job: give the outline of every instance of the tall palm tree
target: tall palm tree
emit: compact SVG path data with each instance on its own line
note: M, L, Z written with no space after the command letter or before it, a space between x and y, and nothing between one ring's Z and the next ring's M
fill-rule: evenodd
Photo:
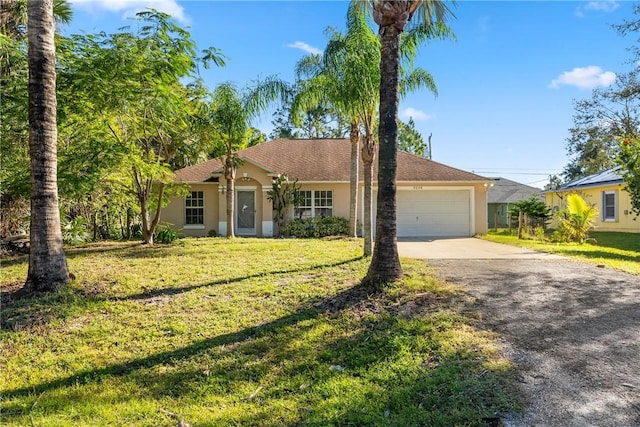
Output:
M27 29L29 73L29 151L31 167L31 208L29 268L25 286L31 290L44 291L54 290L68 283L70 278L63 246L58 203L57 170L56 85L53 0L29 0Z
M356 219L357 215L358 164L362 125L366 123L368 114L377 108L377 89L379 82L379 74L378 67L380 50L377 36L370 29L366 21L366 16L356 2L351 2L347 14L347 30L345 34L330 28L330 39L322 55L314 55L303 58L297 65L297 76L309 78L301 83L302 91L293 104L292 110L294 114L300 107L309 108L316 104L330 104L350 121L351 162L350 167L350 235L355 237L357 233ZM371 228L366 219L372 216L367 214L366 169L373 163L373 157L367 155L368 150L363 149L363 160L365 164L365 242ZM365 243L365 255L371 255L367 248Z
M222 83L213 91L209 121L213 129L214 139L225 149L222 158L224 175L226 182L226 193L227 237L235 238L235 184L236 170L240 162L236 152L248 146L251 133L249 125L251 120L263 111L278 98L284 99L290 90L286 83L275 77L269 77L262 81L257 81L243 93L230 82Z
M376 244L365 282L376 286L402 279L403 273L397 250L396 203L397 138L398 132L397 124L398 112L400 67L401 61L401 36L407 25L414 16L428 31L432 29L435 34L451 12L444 2L440 0L368 0L368 5L373 13L374 20L379 26L381 49L380 71L381 75L380 92L379 154L376 235Z
M347 15L347 30L345 34L330 29L331 38L322 56L314 55L303 58L297 66L298 77L309 77L303 82L301 96L303 105L307 108L317 103L325 102L334 106L351 120L351 194L350 213L353 235L355 235L355 219L357 202L358 160L360 140L363 140L361 149L364 177L363 199L364 205L364 256L371 256L373 243L372 223L372 178L376 149L375 131L377 124L376 115L379 103L380 79L380 39L370 27L361 1L355 0L350 3ZM427 31L426 27L417 27L403 37L400 49L402 60L401 66L400 93L402 95L425 87L436 94L436 87L430 74L422 69L413 67L413 61L417 52L417 46L429 38L450 36L448 29L444 27L436 31Z

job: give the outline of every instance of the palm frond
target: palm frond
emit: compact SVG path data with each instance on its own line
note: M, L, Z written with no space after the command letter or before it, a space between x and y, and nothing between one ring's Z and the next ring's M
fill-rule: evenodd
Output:
M416 68L408 75L402 76L399 83L399 91L401 96L405 96L407 93L416 91L423 88L427 89L433 93L437 98L438 91L432 75L422 68Z
M295 70L296 79L298 80L312 77L318 74L322 71L322 64L323 60L321 55L314 54L310 54L303 57L296 63Z
M252 119L267 109L275 102L279 100L283 104L290 94L291 89L289 84L275 75L271 75L262 80L258 79L253 81L252 85L248 89L243 99L243 103L246 116L248 120Z
M414 60L420 47L429 41L434 40L455 39L455 35L452 29L443 22L440 22L430 25L421 24L412 26L402 33L400 48L401 58L405 67L413 68Z

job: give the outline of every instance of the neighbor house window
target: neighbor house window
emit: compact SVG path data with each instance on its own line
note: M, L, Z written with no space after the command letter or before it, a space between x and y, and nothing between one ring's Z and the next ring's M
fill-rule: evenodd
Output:
M186 197L185 204L185 225L204 225L204 195L203 191L193 191Z
M617 196L616 191L603 191L602 194L602 213L601 213L603 221L617 221Z
M304 219L302 218L325 217L333 216L332 191L322 190L324 191L299 191L300 198L299 201L300 202L299 206L295 209L294 214L295 218Z

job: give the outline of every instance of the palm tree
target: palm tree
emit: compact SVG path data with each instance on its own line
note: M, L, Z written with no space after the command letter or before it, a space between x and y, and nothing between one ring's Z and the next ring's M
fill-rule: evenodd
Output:
M379 76L378 66L380 49L378 39L367 24L365 15L356 2L351 2L347 15L347 30L345 34L330 28L330 39L322 55L314 55L303 58L297 65L297 77L307 77L308 80L301 82L302 91L293 104L294 115L301 107L308 108L318 104L330 104L350 121L351 160L350 165L350 236L357 236L357 199L359 148L361 137L361 126L368 121L367 116L377 108L377 91ZM363 148L363 161L365 165L365 218L364 222L365 240L370 239L370 211L367 216L367 168L373 163L373 157L367 154L371 151ZM365 255L372 255L366 250L368 246L365 242Z
M27 17L27 0L3 0L0 3L0 33L5 35L14 39L20 39L24 37L26 31ZM53 0L53 14L56 23L67 23L71 22L72 12L71 8L67 0Z
M70 278L63 246L58 203L57 172L56 85L53 0L29 0L27 29L29 73L29 149L31 168L31 207L29 268L25 286L31 290L42 291L52 291L70 282Z
M396 186L397 152L399 83L401 58L401 35L414 14L428 33L439 34L450 11L443 1L439 0L368 0L368 4L373 13L374 20L379 26L381 50L380 72L381 76L380 89L379 155L376 236L376 244L365 282L375 286L396 281L402 278L403 274L398 255L396 237Z
M214 90L210 107L209 122L212 126L214 138L224 148L224 153L222 157L224 174L226 182L226 191L227 237L235 238L235 183L236 169L241 162L236 153L248 145L252 133L249 125L250 121L279 97L284 100L289 91L288 85L275 77L269 77L263 81L258 81L244 93L238 90L233 83L229 82L222 83Z
M362 138L362 146L361 150L364 175L364 225L364 256L371 256L373 243L372 234L372 178L376 149L375 131L377 123L376 118L379 102L380 80L380 40L368 24L361 1L351 1L347 15L347 30L345 34L330 29L331 38L322 56L316 55L306 57L297 64L297 75L311 78L303 82L301 96L303 105L308 108L316 103L329 103L351 119L351 189L350 220L354 236L357 199L358 167L358 147ZM400 49L402 58L400 89L401 96L423 87L436 93L436 87L430 74L422 69L413 69L413 63L418 45L428 38L449 36L450 32L445 26L436 31L427 31L425 27L418 27L403 38Z

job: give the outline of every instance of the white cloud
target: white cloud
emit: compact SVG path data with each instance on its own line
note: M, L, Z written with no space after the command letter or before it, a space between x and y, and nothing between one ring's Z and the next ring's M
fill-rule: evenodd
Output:
M585 11L594 11L599 12L610 13L618 9L620 5L618 0L601 0L597 1L590 1L584 6L579 6L576 10L576 14L578 17L582 17L585 15Z
M300 41L296 41L295 43L289 44L286 46L288 47L301 50L307 53L311 54L318 55L322 53L321 50L304 42Z
M614 83L616 78L616 73L609 71L604 72L600 66L588 66L581 68L574 68L573 70L564 72L556 78L550 83L549 87L554 88L558 88L563 85L574 86L583 89L592 89L598 87L607 87Z
M600 11L609 13L614 11L620 7L620 5L617 0L605 0L603 1L592 1L588 2L584 9L589 10Z
M478 19L477 24L479 31L483 33L489 32L490 28L490 24L491 18L490 16L483 16Z
M98 13L102 11L115 12L122 12L124 17L132 17L138 12L151 8L170 15L183 24L189 24L189 18L185 15L183 7L178 4L177 0L70 0L71 3L78 7L90 12L94 12Z
M429 120L434 118L433 116L426 113L420 110L411 107L407 107L399 114L403 119L407 119L412 118L416 121L424 121Z

